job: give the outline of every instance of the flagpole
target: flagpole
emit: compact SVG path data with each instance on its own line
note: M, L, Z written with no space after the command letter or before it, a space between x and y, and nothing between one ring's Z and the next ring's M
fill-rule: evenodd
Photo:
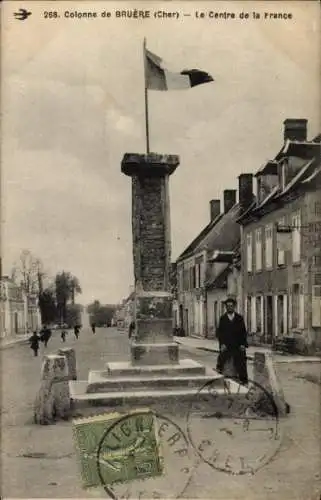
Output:
M146 138L146 151L148 155L150 153L149 134L149 119L148 98L147 77L147 72L146 63L147 65L146 56L146 38L144 38L143 46L144 68L144 86L145 108L145 116Z

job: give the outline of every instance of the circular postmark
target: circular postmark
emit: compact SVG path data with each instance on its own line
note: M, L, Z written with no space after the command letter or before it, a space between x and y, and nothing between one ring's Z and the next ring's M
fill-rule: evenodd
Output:
M189 408L187 415L187 435L196 453L202 461L215 469L226 473L239 475L244 474L253 474L271 461L278 451L281 445L281 430L278 409L272 396L268 391L255 382L250 382L249 389L235 381L224 379L224 386L218 387L216 378L203 385L196 395Z
M178 498L184 493L188 486L194 469L196 458L193 448L181 428L171 419L158 413L151 412L147 413L138 411L120 417L108 428L104 432L97 450L97 468L102 487L110 498L117 499L140 498L144 499L161 498ZM110 470L118 466L114 456L119 456L126 464L127 469L121 478L114 474L115 480L110 479L113 475ZM146 433L150 432L154 423L156 440L152 440L148 443L146 439Z

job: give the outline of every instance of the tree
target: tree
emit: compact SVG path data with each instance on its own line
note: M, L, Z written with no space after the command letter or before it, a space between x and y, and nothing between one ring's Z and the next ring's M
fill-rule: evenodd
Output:
M20 255L18 262L16 262L13 268L11 273L11 277L15 283L21 287L25 293L28 299L32 296L39 292L39 289L42 285L43 272L41 260L37 258L28 250L23 250Z
M90 317L90 322L95 324L98 326L110 325L116 308L116 306L109 304L103 305L97 300L91 304L87 306L87 311Z
M72 304L75 304L75 295L77 294L81 294L82 292L79 282L79 281L76 277L72 276L70 281L71 291L71 300Z
M55 291L53 286L42 291L39 295L39 308L40 308L42 324L47 324L55 322L57 319L57 310L55 298Z
M56 275L55 280L56 299L57 307L57 312L59 317L59 321L66 324L67 316L67 305L70 300L72 304L74 304L75 298L76 293L81 293L81 288L78 279L69 272L62 271Z
M83 308L80 304L75 304L71 303L73 304L67 304L66 313L66 323L69 327L73 327L78 325L80 326L82 322L82 318L81 315Z

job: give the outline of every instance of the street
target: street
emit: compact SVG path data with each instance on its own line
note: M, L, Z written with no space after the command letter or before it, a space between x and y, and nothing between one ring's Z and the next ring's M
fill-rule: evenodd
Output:
M45 350L42 345L39 358L34 358L31 350L27 344L1 351L3 380L1 417L2 435L2 497L39 498L58 498L105 497L103 489L83 491L74 451L70 422L61 422L51 426L35 426L32 421L34 398L39 387L42 356ZM269 499L286 498L307 500L319 498L320 490L320 364L299 363L278 365L278 370L287 400L291 407L291 414L282 425L283 432L282 445L275 458L254 475L232 476L214 469L204 462L200 462L184 494L183 498L211 498L226 499L237 498L254 498ZM102 369L106 361L118 361L128 359L128 335L111 328L105 329L97 328L95 336L89 329L82 329L78 341L70 331L65 344L61 343L60 332L54 332L47 348L48 353L54 352L61 346L76 347L78 379L86 379L90 369ZM191 358L213 367L216 362L216 355L206 351L181 349L181 358ZM234 454L242 453L235 444ZM166 408L162 408L162 413L166 415ZM251 364L248 372L251 378ZM177 424L182 425L178 418Z

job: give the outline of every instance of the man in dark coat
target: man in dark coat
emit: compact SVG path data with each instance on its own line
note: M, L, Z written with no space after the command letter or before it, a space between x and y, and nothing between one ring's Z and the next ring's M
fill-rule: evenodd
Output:
M49 329L47 325L45 325L42 330L41 333L41 339L44 343L44 347L47 347L50 337L51 339L52 333L50 329Z
M34 351L34 355L35 357L38 356L39 345L39 341L40 339L36 331L35 331L31 337L29 339L30 346L33 351Z
M229 298L225 301L226 313L221 316L217 331L217 335L219 342L219 348L220 350L217 362L217 371L223 373L225 364L231 359L233 360L234 367L239 379L242 384L248 384L247 363L246 359L247 337L247 333L243 317L235 311L236 306L236 302L234 298Z

